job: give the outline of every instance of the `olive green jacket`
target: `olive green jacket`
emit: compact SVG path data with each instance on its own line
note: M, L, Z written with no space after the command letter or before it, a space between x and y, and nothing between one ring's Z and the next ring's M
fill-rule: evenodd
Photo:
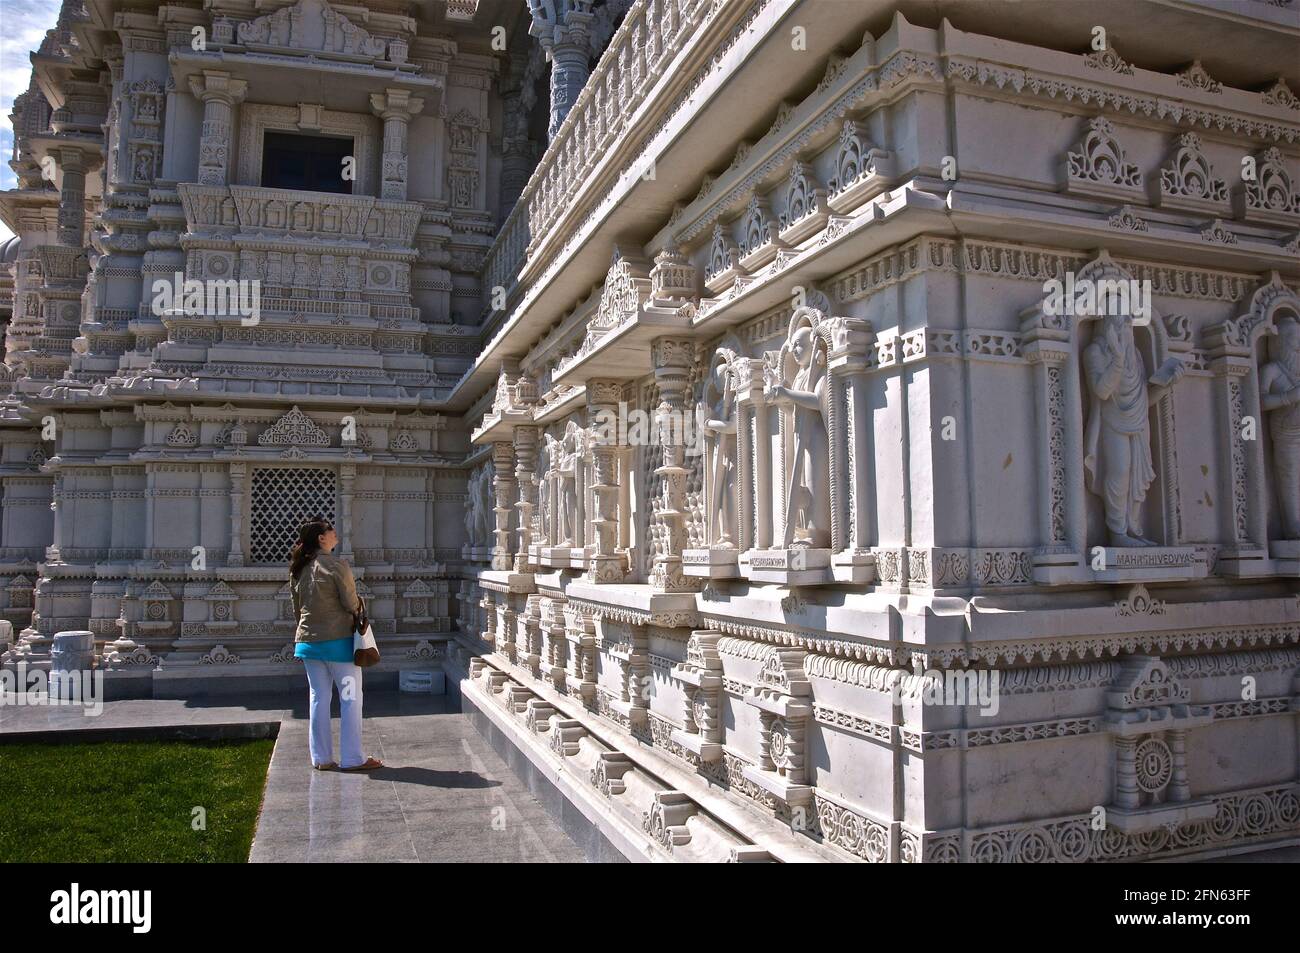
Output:
M319 642L347 637L354 633L354 614L361 612L361 607L352 570L344 560L322 552L302 569L297 579L291 577L290 584L294 609L298 624L295 639L299 642Z

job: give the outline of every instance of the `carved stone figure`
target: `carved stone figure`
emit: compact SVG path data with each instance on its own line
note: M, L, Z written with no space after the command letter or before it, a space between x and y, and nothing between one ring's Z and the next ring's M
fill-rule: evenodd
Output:
M1161 397L1165 388L1181 378L1185 368L1177 358L1170 357L1149 377L1136 345L1130 316L1119 314L1106 315L1093 343L1084 352L1084 369L1091 397L1086 436L1084 465L1088 475L1088 488L1103 500L1110 546L1150 546L1156 543L1142 536L1141 512L1146 493L1155 476L1150 445L1149 406Z
M736 450L737 430L734 396L727 353L720 351L715 361L712 373L705 390L706 417L704 427L710 436L708 461L710 481L709 516L709 543L712 548L735 548L737 535L736 504Z
M559 487L559 500L556 514L558 545L562 547L572 547L576 545L577 490L577 478L583 447L581 430L571 419L566 426L564 437L557 443L555 467L558 473Z
M769 381L765 389L768 398L783 406L790 415L791 429L790 449L786 458L787 488L783 518L784 530L783 547L829 548L831 539L830 514L827 360L827 343L818 331L819 312L811 308L799 308L792 317L789 332L778 358L778 381Z
M1300 321L1288 315L1277 323L1278 336L1272 346L1273 360L1261 369L1260 384L1262 409L1268 414L1272 444L1276 491L1281 509L1283 537L1289 539L1300 539Z
M472 535L473 545L477 547L491 546L493 526L495 521L491 505L495 497L493 487L494 467L490 463L478 471L475 484L471 491L474 530Z
M554 437L546 433L543 444L538 451L535 470L538 487L536 507L534 511L534 541L544 544L549 544L550 534L550 519L551 515L550 496L553 474L553 451Z

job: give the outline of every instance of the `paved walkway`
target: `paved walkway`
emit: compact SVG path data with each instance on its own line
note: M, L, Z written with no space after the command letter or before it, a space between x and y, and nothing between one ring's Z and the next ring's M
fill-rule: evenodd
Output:
M112 733L157 732L180 737L222 726L221 735L234 737L263 723L280 723L250 860L254 862L582 862L585 857L464 715L447 712L446 697L367 692L363 725L364 751L385 761L385 768L364 775L314 771L310 768L306 698L267 695L179 700L126 700L106 703L100 716L88 717L75 707L0 707L0 734L58 731L92 737ZM337 701L334 722L335 749L338 753Z
M364 751L385 761L385 768L365 774L311 771L308 761L308 721L298 717L283 722L270 767L262 812L250 859L254 862L353 861L454 862L583 862L583 854L463 715L445 713L445 699L400 696L392 714L372 709L373 695L367 695L363 733Z

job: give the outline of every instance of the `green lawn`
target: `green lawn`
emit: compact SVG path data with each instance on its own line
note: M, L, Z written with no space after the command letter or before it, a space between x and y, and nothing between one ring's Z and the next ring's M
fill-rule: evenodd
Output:
M246 862L254 833L274 739L218 741L159 741L44 744L38 743L0 744L0 862ZM195 830L195 806L206 810L206 829Z

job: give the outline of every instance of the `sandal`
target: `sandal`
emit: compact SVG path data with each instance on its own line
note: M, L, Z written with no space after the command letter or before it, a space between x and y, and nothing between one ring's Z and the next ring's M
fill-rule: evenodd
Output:
M363 764L351 767L339 769L345 772L358 772L374 770L384 766L382 762L370 756Z
M329 771L338 769L338 764L334 762L327 762L329 763L317 764L313 764L312 766L314 770L323 771Z

